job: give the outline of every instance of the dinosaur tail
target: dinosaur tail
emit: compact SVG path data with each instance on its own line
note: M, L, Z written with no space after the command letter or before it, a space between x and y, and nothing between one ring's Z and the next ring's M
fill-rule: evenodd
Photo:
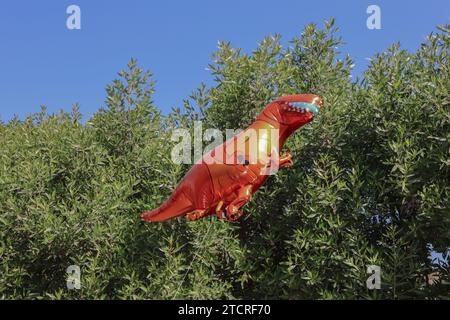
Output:
M142 220L152 222L158 222L166 220L183 215L191 211L192 211L192 202L186 197L184 193L179 190L176 190L169 199L164 202L161 206L153 210L142 213L141 216Z

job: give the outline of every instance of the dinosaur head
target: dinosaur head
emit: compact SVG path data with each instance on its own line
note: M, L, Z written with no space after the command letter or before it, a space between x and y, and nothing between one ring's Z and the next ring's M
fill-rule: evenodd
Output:
M323 101L321 97L313 94L295 94L281 97L275 100L265 108L259 117L259 119L267 122L277 123L283 126L286 126L294 130L310 122L319 111L323 105Z

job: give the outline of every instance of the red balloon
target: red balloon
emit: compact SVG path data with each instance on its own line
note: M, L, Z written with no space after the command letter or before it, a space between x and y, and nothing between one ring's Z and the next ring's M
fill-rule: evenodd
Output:
M142 214L142 219L146 221L157 222L184 215L188 220L195 220L216 213L219 218L231 221L236 220L243 215L241 208L250 201L252 196L267 179L269 175L275 172L279 168L292 166L292 157L289 152L278 154L280 150L289 136L302 126L312 121L314 117L323 105L323 100L319 96L311 94L298 94L281 97L275 100L266 107L252 124L245 130L204 155L186 174L170 197L160 207Z

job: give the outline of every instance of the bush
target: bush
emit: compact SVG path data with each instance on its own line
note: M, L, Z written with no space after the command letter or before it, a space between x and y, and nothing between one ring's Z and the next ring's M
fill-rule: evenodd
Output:
M243 54L228 43L221 43L210 67L217 84L209 89L204 84L184 101L184 111L174 110L167 116L162 116L151 100L154 89L151 75L142 71L133 59L107 89L106 106L84 124L76 106L70 113L47 114L45 110L22 121L16 119L0 125L0 296L5 299L190 299L249 298L324 299L449 298L448 252L450 241L450 144L450 116L449 27L445 26L429 36L416 53L409 53L396 44L374 57L361 79L350 79L353 62L335 49L343 44L331 19L322 29L309 24L301 35L291 41L291 49L282 49L279 36L265 38L252 54ZM247 215L237 223L227 223L212 217L189 223L181 218L158 224L140 222L141 211L156 207L169 195L188 168L173 164L170 158L172 129L191 128L194 120L203 120L204 127L245 128L270 100L280 95L306 92L321 94L327 106L313 123L290 138L287 145L295 157L295 166L269 179L246 208ZM81 273L81 290L66 290L66 267L79 264ZM381 266L382 290L367 290L367 265ZM444 253L446 260L438 263L430 259L430 248Z

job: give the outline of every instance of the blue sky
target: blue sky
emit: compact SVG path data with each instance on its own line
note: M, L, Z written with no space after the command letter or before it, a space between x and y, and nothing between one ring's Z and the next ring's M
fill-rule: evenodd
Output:
M276 33L282 34L284 43L300 33L303 27L310 22L321 24L325 18L335 17L347 44L340 50L350 54L356 62L355 74L360 73L367 65L366 58L384 50L395 41L400 41L404 48L415 50L427 34L434 30L436 25L450 22L450 0L408 1L299 1L253 1L249 0L203 1L85 0L58 0L28 1L1 1L0 9L0 119L9 120L16 114L22 119L27 115L40 110L40 105L45 105L52 112L62 108L69 111L73 103L80 103L82 113L88 116L104 104L105 95L104 88L126 64L131 56L137 58L141 67L151 70L157 83L154 99L158 107L165 112L176 106L181 106L183 99L202 82L212 85L212 78L206 70L211 54L216 50L218 40L231 41L233 45L250 52L264 36ZM371 3L381 7L382 30L369 30L366 26L366 9ZM81 30L67 30L66 25L66 9L71 3L81 7Z

